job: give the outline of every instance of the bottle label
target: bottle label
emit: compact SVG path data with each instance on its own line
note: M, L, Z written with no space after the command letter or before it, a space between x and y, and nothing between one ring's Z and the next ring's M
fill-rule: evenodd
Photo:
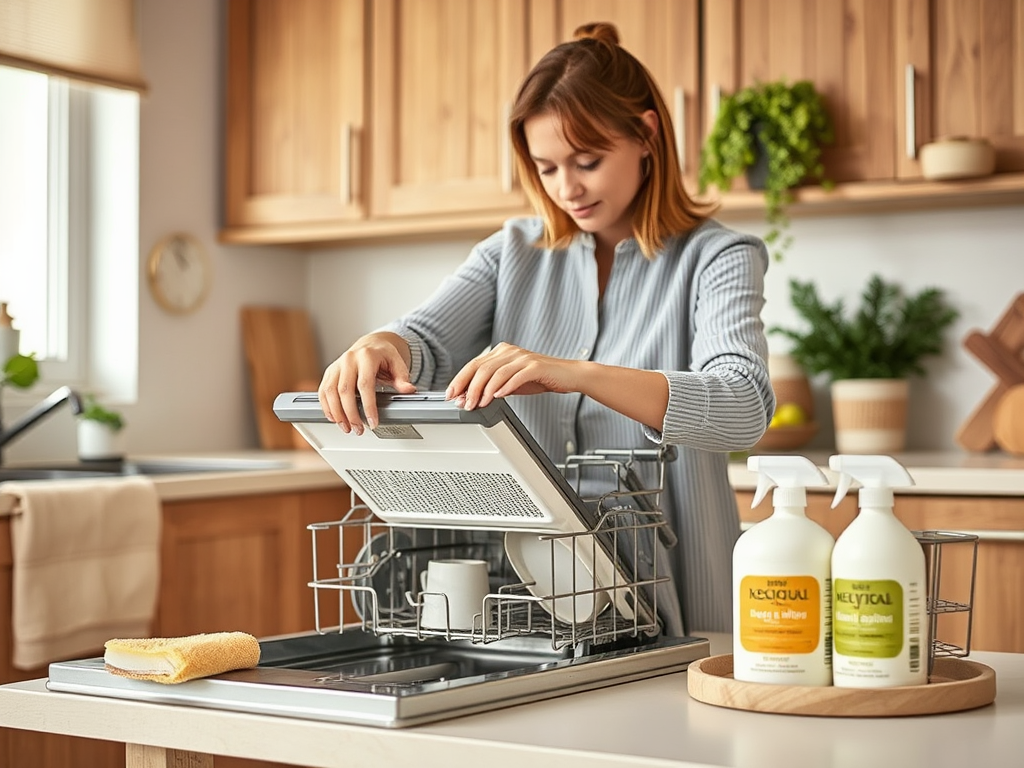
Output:
M833 584L834 607L833 612L833 624L834 644L836 653L844 656L866 658L897 658L903 649L904 627L904 610L903 589L897 580L864 580L835 578Z
M742 646L747 652L778 654L796 653L805 654L815 652L821 641L821 586L814 576L769 576L749 575L742 578L739 588L739 635Z

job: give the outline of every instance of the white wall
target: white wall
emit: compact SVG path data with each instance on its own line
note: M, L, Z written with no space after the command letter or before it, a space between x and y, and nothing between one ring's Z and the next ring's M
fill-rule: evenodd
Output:
M781 262L773 262L767 275L765 325L800 326L789 302L789 279L814 280L826 301L841 297L855 307L868 277L875 272L913 292L932 285L943 290L962 315L949 332L945 354L926 363L930 376L912 381L907 449L932 450L955 448L954 433L995 382L987 369L961 347L961 339L973 328L988 330L1018 292L1024 291L1024 209L1017 207L966 209L903 214L794 219L792 229L794 244ZM309 274L309 307L319 321L325 356L335 357L356 337L415 305L466 256L472 243L460 241L419 246L361 247L312 255ZM834 447L826 381L815 380L816 410L822 429L810 448ZM755 218L728 222L733 227L764 235L765 227ZM769 336L772 351L785 351L785 338Z

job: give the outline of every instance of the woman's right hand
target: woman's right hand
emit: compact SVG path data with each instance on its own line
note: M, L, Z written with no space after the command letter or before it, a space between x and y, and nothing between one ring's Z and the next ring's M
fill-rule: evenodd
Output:
M390 332L370 333L359 339L325 370L318 391L319 400L324 413L330 421L337 423L345 433L355 430L357 435L364 432L363 415L372 430L379 422L376 402L377 385L388 385L397 392L407 394L417 391L409 379L410 352L407 342L398 335ZM360 399L364 405L364 413L360 414L358 403Z

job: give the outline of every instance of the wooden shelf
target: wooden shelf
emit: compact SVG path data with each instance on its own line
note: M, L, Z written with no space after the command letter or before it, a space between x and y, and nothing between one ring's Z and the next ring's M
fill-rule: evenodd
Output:
M791 217L854 214L877 212L907 212L945 208L1014 205L1024 203L1024 173L1005 173L982 178L953 181L931 181L925 180L845 183L836 185L831 191L818 186L801 188L795 191L795 200L788 210ZM727 192L719 198L722 206L716 217L724 220L764 216L764 195L758 191Z
M840 184L828 191L818 186L798 189L789 211L792 217L855 214L874 212L909 212L942 208L1015 205L1024 203L1024 173L1007 173L974 180L950 181L867 182ZM402 242L459 238L475 239L485 237L500 228L505 220L515 213L496 211L454 216L399 217L342 223L334 222L226 228L220 232L219 241L226 244L271 244L313 248L372 243L380 244ZM721 207L715 217L727 221L763 217L764 201L762 192L727 192L720 197ZM524 208L520 215L530 215L530 211Z

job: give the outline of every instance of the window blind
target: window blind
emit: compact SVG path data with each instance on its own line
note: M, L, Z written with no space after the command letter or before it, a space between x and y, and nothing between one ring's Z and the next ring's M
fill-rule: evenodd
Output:
M142 78L140 57L135 20L135 0L0 0L0 64L29 69L78 80L142 92L146 92L146 84Z

